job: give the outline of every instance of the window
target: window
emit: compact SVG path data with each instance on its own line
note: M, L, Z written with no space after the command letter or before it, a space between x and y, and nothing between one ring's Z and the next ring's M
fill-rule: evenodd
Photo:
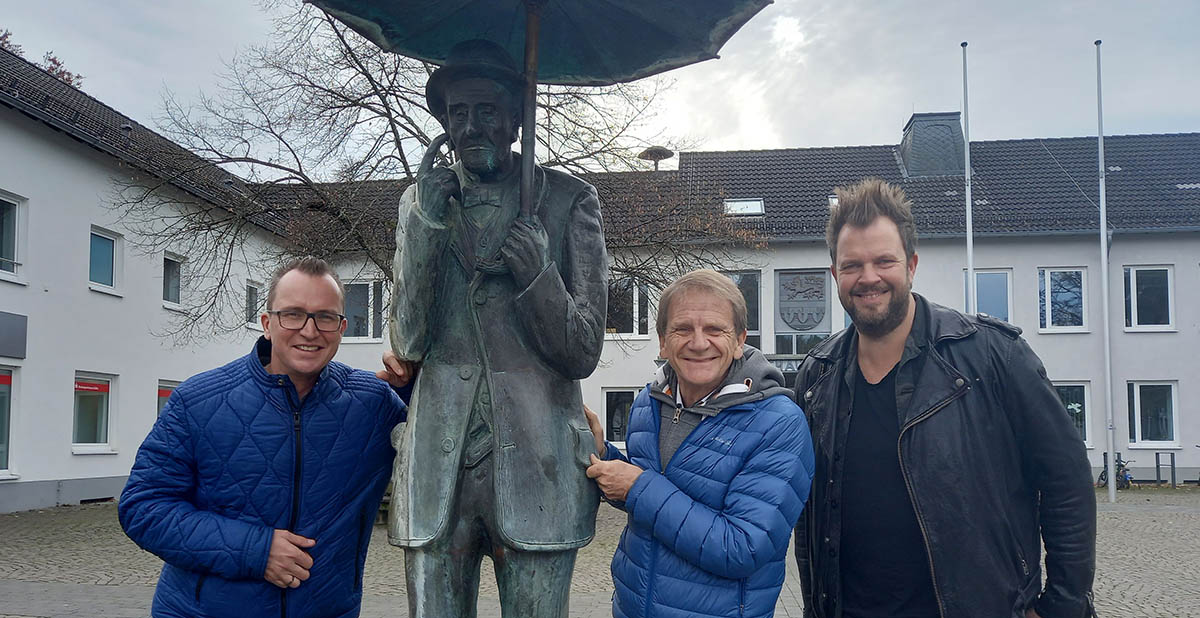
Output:
M830 333L830 275L828 269L812 270L776 271L775 354L805 354Z
M1129 436L1130 445L1149 446L1177 446L1175 419L1174 412L1177 408L1175 382L1147 382L1129 381L1127 385Z
M626 439L630 408L638 392L636 389L616 389L605 391L605 439L611 442L623 444Z
M157 395L157 412L160 416L166 404L170 396L179 384L179 382L174 381L160 380L158 384Z
M1059 397L1071 418L1082 440L1087 446L1091 447L1090 422L1090 413L1088 384L1084 382L1073 383L1069 382L1055 382L1054 387Z
M1000 270L987 270L975 269L976 283L976 312L987 314L1005 321L1011 321L1011 271L1006 269ZM964 268L964 307L967 303L967 288L966 271Z
M88 374L77 374L75 382L75 398L73 443L94 445L108 443L110 407L110 395L111 379Z
M1124 271L1125 330L1169 330L1173 328L1172 268L1168 266L1142 267L1127 267Z
M612 335L648 335L649 301L649 287L645 284L635 284L634 279L625 277L610 282L609 286L606 323L606 333Z
M371 282L352 283L345 285L345 311L347 318L348 326L344 336L378 339L383 337L383 281L374 281Z
M764 215L764 201L760 198L755 198L751 199L728 199L724 200L724 210L726 215L739 216L760 215Z
M90 237L89 272L89 281L94 289L101 291L111 291L120 285L122 240L120 235L93 226Z
M163 300L169 303L180 304L181 273L182 259L169 255L164 255L163 262Z
M17 245L18 241L17 227L18 223L18 205L0 197L0 271L9 273L16 274L19 266Z
M0 369L0 471L9 469L10 422L12 401L12 371L7 369Z
M1039 329L1050 332L1086 331L1085 307L1086 287L1085 270L1081 268L1057 269L1043 268L1038 270L1039 290Z
M246 288L245 319L246 324L258 327L260 326L260 316L263 308L261 304L263 301L261 292L262 288L261 284L254 282L247 282Z
M760 281L761 277L759 271L742 271L725 273L738 287L744 296L747 307L747 334L746 343L761 350L760 311Z

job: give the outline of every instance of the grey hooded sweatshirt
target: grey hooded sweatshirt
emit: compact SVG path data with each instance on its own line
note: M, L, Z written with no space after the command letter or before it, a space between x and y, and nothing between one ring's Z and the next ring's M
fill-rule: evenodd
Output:
M685 407L678 392L677 375L668 362L660 367L650 388L651 396L661 402L660 409L661 418L659 436L660 461L664 472L675 452L685 439L704 419L718 414L729 407L744 403L758 401L779 394L793 396L792 391L786 387L782 372L767 360L761 351L749 345L744 345L742 358L733 360L725 378L717 389L691 406Z

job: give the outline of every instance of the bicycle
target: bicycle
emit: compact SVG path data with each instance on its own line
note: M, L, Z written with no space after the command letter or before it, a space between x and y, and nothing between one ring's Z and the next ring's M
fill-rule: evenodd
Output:
M1133 479L1132 474L1126 465L1135 461L1133 460L1123 460L1118 453L1114 460L1115 474L1117 480L1116 487L1118 490L1131 488ZM1100 473L1097 480L1097 486L1102 488L1107 486L1108 474L1107 466Z

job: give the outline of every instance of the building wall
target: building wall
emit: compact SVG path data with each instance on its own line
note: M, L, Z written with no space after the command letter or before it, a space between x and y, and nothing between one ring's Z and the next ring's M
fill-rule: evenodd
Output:
M1112 390L1116 449L1127 459L1137 460L1132 469L1139 479L1154 479L1154 452L1176 452L1179 479L1195 480L1200 464L1200 406L1200 370L1192 359L1200 344L1200 233L1144 235L1116 235L1110 249L1110 330L1112 338ZM1041 358L1052 381L1086 383L1087 403L1088 455L1098 472L1106 450L1101 275L1098 238L1077 236L975 239L975 269L999 269L1011 272L1010 321L1023 329L1025 338ZM605 417L605 391L622 388L639 389L652 379L659 350L651 316L650 334L639 338L608 336L598 371L583 383L585 402ZM1127 265L1172 265L1175 326L1166 332L1131 332L1124 327L1123 267ZM1126 382L1143 380L1173 382L1176 386L1176 434L1173 446L1130 446ZM939 303L965 310L965 243L961 240L928 239L921 241L914 290ZM1046 332L1039 329L1039 268L1085 267L1085 332ZM829 256L823 243L784 244L745 258L760 265L762 346L767 355L774 355L775 270L828 268ZM844 324L845 314L834 297L827 306L835 332Z
M157 393L159 380L181 381L200 371L220 365L248 352L258 332L248 328L181 348L153 333L162 332L176 314L164 306L162 295L163 253L140 254L127 242L118 247L116 294L104 293L89 285L89 239L93 225L128 236L129 232L104 204L112 188L111 179L122 174L114 160L11 110L0 107L0 136L4 163L0 167L0 197L19 202L23 239L18 277L0 277L0 311L28 317L26 358L0 357L0 367L13 371L9 467L0 473L0 513L114 496L120 491L138 448L157 416ZM111 376L107 446L101 447L72 447L76 372L90 372ZM245 247L247 256L259 255L268 238L265 234L250 238ZM249 272L244 264L235 265L234 285L242 286Z
M162 302L162 252L141 254L128 243L120 250L117 295L96 291L88 282L89 233L94 225L121 234L131 234L104 205L114 177L123 173L114 160L9 109L0 109L0 141L5 162L0 167L0 198L18 202L23 219L19 276L0 275L0 311L28 318L26 357L0 357L0 369L13 371L9 467L0 471L0 513L115 496L123 485L137 449L156 418L159 380L179 381L245 354L261 331L249 326L181 348L158 335L176 314ZM1111 386L1117 450L1137 461L1133 468L1138 478L1153 478L1153 452L1176 452L1180 479L1196 479L1200 459L1200 374L1191 358L1200 343L1200 236L1193 234L1117 235L1112 243L1110 284L1113 379ZM1105 449L1105 405L1099 249L1091 235L1011 239L977 238L975 268L1011 271L1011 321L1024 329L1025 337L1043 359L1052 380L1087 384L1089 459L1099 469ZM584 400L604 417L607 392L637 391L653 378L658 352L652 303L645 336L607 336L599 368L582 383ZM791 269L827 269L830 260L822 242L781 244L740 256L740 268L760 271L760 331L763 350L784 365L795 365L799 357L780 357L775 347L776 271ZM1124 265L1171 265L1174 327L1160 332L1129 332L1124 327ZM1087 331L1073 334L1038 331L1038 267L1086 267ZM1175 385L1175 444L1146 449L1128 443L1127 380L1164 381ZM965 252L962 240L922 240L915 290L937 302L963 308ZM76 372L112 376L107 447L72 447ZM246 241L246 263L236 264L232 284L241 291L247 279L267 283L273 237L261 232ZM388 337L372 327L366 337L345 337L336 360L371 371L377 369ZM349 284L381 280L378 268L349 260L335 266ZM833 332L845 325L845 315L830 286L826 311ZM384 325L391 291L386 283L381 292Z

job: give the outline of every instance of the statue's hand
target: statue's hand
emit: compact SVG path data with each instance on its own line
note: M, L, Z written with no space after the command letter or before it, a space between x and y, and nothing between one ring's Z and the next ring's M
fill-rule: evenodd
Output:
M545 268L549 261L548 254L548 237L545 230L539 221L535 219L531 221L519 219L513 223L508 237L501 249L501 254L513 275L519 289L526 289Z
M445 133L433 139L428 148L417 171L416 177L418 196L418 206L428 219L441 223L445 221L451 197L461 200L461 188L457 175L448 167L441 165L435 167L434 162L441 147L449 138Z

